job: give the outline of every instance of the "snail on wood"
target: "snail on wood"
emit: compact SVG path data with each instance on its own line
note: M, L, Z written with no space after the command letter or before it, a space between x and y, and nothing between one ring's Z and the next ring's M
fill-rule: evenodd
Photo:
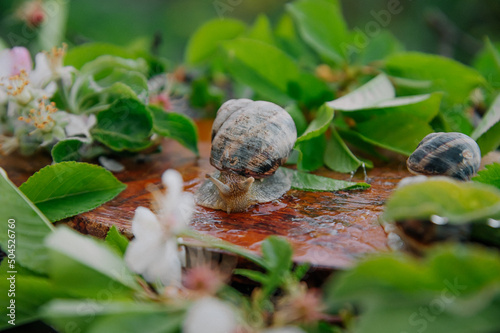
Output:
M291 181L278 167L286 161L292 149L297 138L296 128L293 120L287 112L276 104L264 101L252 101L248 99L233 99L224 103L218 111L212 127L212 145L210 163L218 170L213 175L209 175L196 194L195 199L198 204L205 207L222 210L228 213L244 211L252 205L277 199L287 192L291 186Z
M442 175L461 180L469 180L478 171L481 160L481 153L478 145L473 139L464 134L455 132L445 133L432 133L428 135L421 141L412 155L408 158L407 163L408 170L414 174L433 175Z

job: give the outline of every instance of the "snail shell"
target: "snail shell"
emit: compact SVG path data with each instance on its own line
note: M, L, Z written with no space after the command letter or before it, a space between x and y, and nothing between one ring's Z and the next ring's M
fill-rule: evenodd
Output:
M475 141L465 134L454 132L448 133L432 133L426 136L419 144L416 149L407 161L407 166L409 171L416 174L431 175L442 175L461 180L469 180L478 171L481 160L481 153L479 147Z
M253 204L271 201L280 197L290 189L291 181L277 168L287 160L297 138L297 134L294 122L290 115L283 109L275 104L263 101L252 101L248 99L228 100L221 106L214 121L212 129L212 145L210 163L219 170L213 175L207 175L207 179L202 185L195 196L196 202L200 205L211 208L224 210L229 213L244 211Z

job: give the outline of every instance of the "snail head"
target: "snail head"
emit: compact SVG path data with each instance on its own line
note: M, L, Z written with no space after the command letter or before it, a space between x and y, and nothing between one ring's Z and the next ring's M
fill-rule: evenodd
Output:
M228 172L221 172L220 178L218 179L208 174L205 177L211 180L218 190L223 206L219 209L225 210L228 214L231 212L240 212L245 210L256 202L251 194L251 188L254 181L254 177L247 177Z

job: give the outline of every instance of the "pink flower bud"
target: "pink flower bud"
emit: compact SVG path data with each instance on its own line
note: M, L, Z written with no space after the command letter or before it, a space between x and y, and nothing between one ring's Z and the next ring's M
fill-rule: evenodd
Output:
M20 74L23 69L26 73L30 74L32 67L32 61L31 56L28 50L24 47L15 47L10 50L10 55L12 60L11 65L11 74L12 76Z
M42 25L46 18L46 14L44 10L42 0L34 0L32 1L24 2L18 10L17 14L20 19L26 22L27 25L34 28L38 28L41 24Z

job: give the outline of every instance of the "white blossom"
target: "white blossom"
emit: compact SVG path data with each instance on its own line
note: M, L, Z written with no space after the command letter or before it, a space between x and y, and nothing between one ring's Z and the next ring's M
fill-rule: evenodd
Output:
M86 115L76 115L68 113L66 117L67 123L68 123L65 128L65 131L68 137L74 137L83 135L87 139L91 139L90 129L96 124L96 117L94 114Z
M260 332L262 333L305 333L303 330L297 327L291 326L287 326L285 327L281 327L277 328L267 329L263 331Z
M73 67L69 66L63 66L63 60L66 53L66 44L61 48L54 47L50 52L40 52L35 57L36 66L31 76L34 86L41 87L46 85L51 81L55 81L61 79L65 85L71 84L71 73L75 71Z
M42 96L44 99L52 97L57 88L57 84L53 81L60 79L67 85L71 84L71 74L75 68L68 66L63 66L63 59L65 52L65 47L59 49L55 48L50 52L40 52L35 57L35 68L32 70L32 64L31 57L28 50L23 47L15 47L15 48L4 50L0 52L0 104L6 104L9 95L16 102L23 106L33 101L36 103Z
M237 317L235 312L231 306L213 297L207 297L199 300L189 309L183 324L183 333L197 333L201 332L208 333L232 333L236 332L237 326Z
M7 77L19 74L23 70L29 73L32 68L32 64L31 57L29 52L26 48L22 47L15 47L11 49L6 49L0 52L0 77Z
M137 273L141 274L149 282L160 282L164 285L181 285L181 259L177 244L177 234L186 227L190 220L194 209L194 202L191 194L183 192L183 181L180 173L174 170L167 170L162 177L162 181L167 189L167 194L155 194L155 205L156 215L149 209L142 207L137 207L132 223L132 231L135 238L130 242L125 255L125 259L129 267Z

